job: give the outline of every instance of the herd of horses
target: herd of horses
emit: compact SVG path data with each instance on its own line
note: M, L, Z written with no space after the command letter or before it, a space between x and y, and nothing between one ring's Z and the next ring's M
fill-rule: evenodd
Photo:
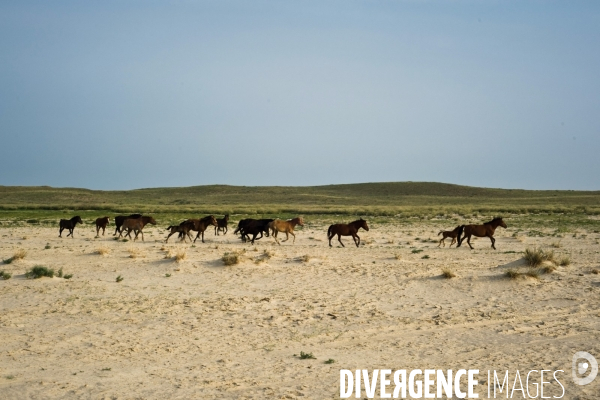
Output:
M272 219L244 219L240 220L234 234L240 234L242 241L249 241L253 244L264 236L272 236L277 243L281 244L277 237L279 233L286 233L285 241L289 240L289 235L293 236L293 243L295 243L294 229L297 225L304 226L304 221L302 217L297 217L290 220ZM508 228L500 216L490 221L479 225L460 225L451 231L440 231L437 236L442 235L438 245L445 245L445 238L451 238L450 247L457 242L457 249L466 238L469 249L473 249L470 241L472 236L490 238L491 246L495 251L495 240L493 236L497 227ZM166 229L170 232L164 242L168 242L171 236L177 233L180 240L185 241L187 237L192 241L191 232L197 232L194 242L200 237L204 244L204 233L209 226L213 226L215 235L219 235L221 231L226 235L228 228L229 214L219 219L211 215L198 219L188 219L177 225L171 225ZM131 239L131 232L135 233L134 242L140 234L144 241L143 230L147 224L157 225L154 217L137 214L115 216L115 232L113 236L119 235L120 239L124 234ZM330 225L327 231L329 246L332 247L331 241L336 235L340 244L345 247L340 236L352 236L356 247L360 246L359 228L369 232L367 221L361 218L348 224L336 224ZM69 219L61 219L59 225L59 237L62 237L63 230L67 229L71 238L77 223L84 224L79 215ZM101 228L103 236L110 221L110 217L102 217L95 220L97 237Z

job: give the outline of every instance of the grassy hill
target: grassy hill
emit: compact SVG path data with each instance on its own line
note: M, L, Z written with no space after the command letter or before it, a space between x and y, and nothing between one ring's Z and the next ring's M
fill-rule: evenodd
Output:
M285 216L295 214L397 216L401 217L418 216L491 214L568 213L600 214L600 191L540 191L480 188L440 183L420 182L392 182L300 187L257 187L214 185L186 187L140 189L125 191L103 191L72 188L30 187L12 187L0 186L0 217L4 219L41 217L50 218L62 216L67 212L78 210L83 215L137 212L181 215L212 213L216 214L265 215Z

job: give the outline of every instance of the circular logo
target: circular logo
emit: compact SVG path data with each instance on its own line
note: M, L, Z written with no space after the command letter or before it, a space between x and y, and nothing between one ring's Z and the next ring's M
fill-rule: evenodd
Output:
M581 351L574 354L572 362L572 377L575 384L580 385L586 385L592 382L596 377L598 373L598 364L596 359L589 353ZM585 377L580 377L588 372L590 373Z

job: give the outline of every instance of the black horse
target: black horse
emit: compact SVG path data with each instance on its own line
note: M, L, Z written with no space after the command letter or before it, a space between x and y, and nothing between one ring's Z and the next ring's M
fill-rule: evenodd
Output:
M245 242L249 239L249 235L253 235L251 242L253 245L255 240L258 240L264 236L269 236L269 223L273 221L273 219L261 219L257 220L253 219L248 219L239 221L238 227L234 233L241 233L241 239ZM260 237L256 237L260 234Z
M215 235L219 235L219 231L223 231L224 234L226 234L228 230L227 226L229 218L229 214L225 214L224 218L218 219L216 219L217 223L217 225L215 228Z
M81 220L80 216L75 216L69 220L63 219L60 220L59 227L59 237L62 237L62 232L65 228L69 230L69 235L68 233L67 238L70 234L73 239L73 233L74 229L77 223L83 224L82 220Z

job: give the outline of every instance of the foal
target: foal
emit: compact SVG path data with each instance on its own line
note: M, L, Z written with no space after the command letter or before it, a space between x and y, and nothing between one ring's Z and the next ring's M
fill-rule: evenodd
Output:
M97 218L95 222L96 223L96 227L97 233L96 237L99 237L99 231L101 228L103 232L103 236L104 236L106 227L108 224L110 220L110 218L108 217L104 217L100 218Z
M444 245L442 246L445 247L445 239L449 237L452 238L451 245L450 243L449 247L456 243L459 230L460 230L460 226L457 226L454 230L450 231L441 231L438 233L438 237L441 233L443 236L439 243L437 247L440 247L440 245Z

